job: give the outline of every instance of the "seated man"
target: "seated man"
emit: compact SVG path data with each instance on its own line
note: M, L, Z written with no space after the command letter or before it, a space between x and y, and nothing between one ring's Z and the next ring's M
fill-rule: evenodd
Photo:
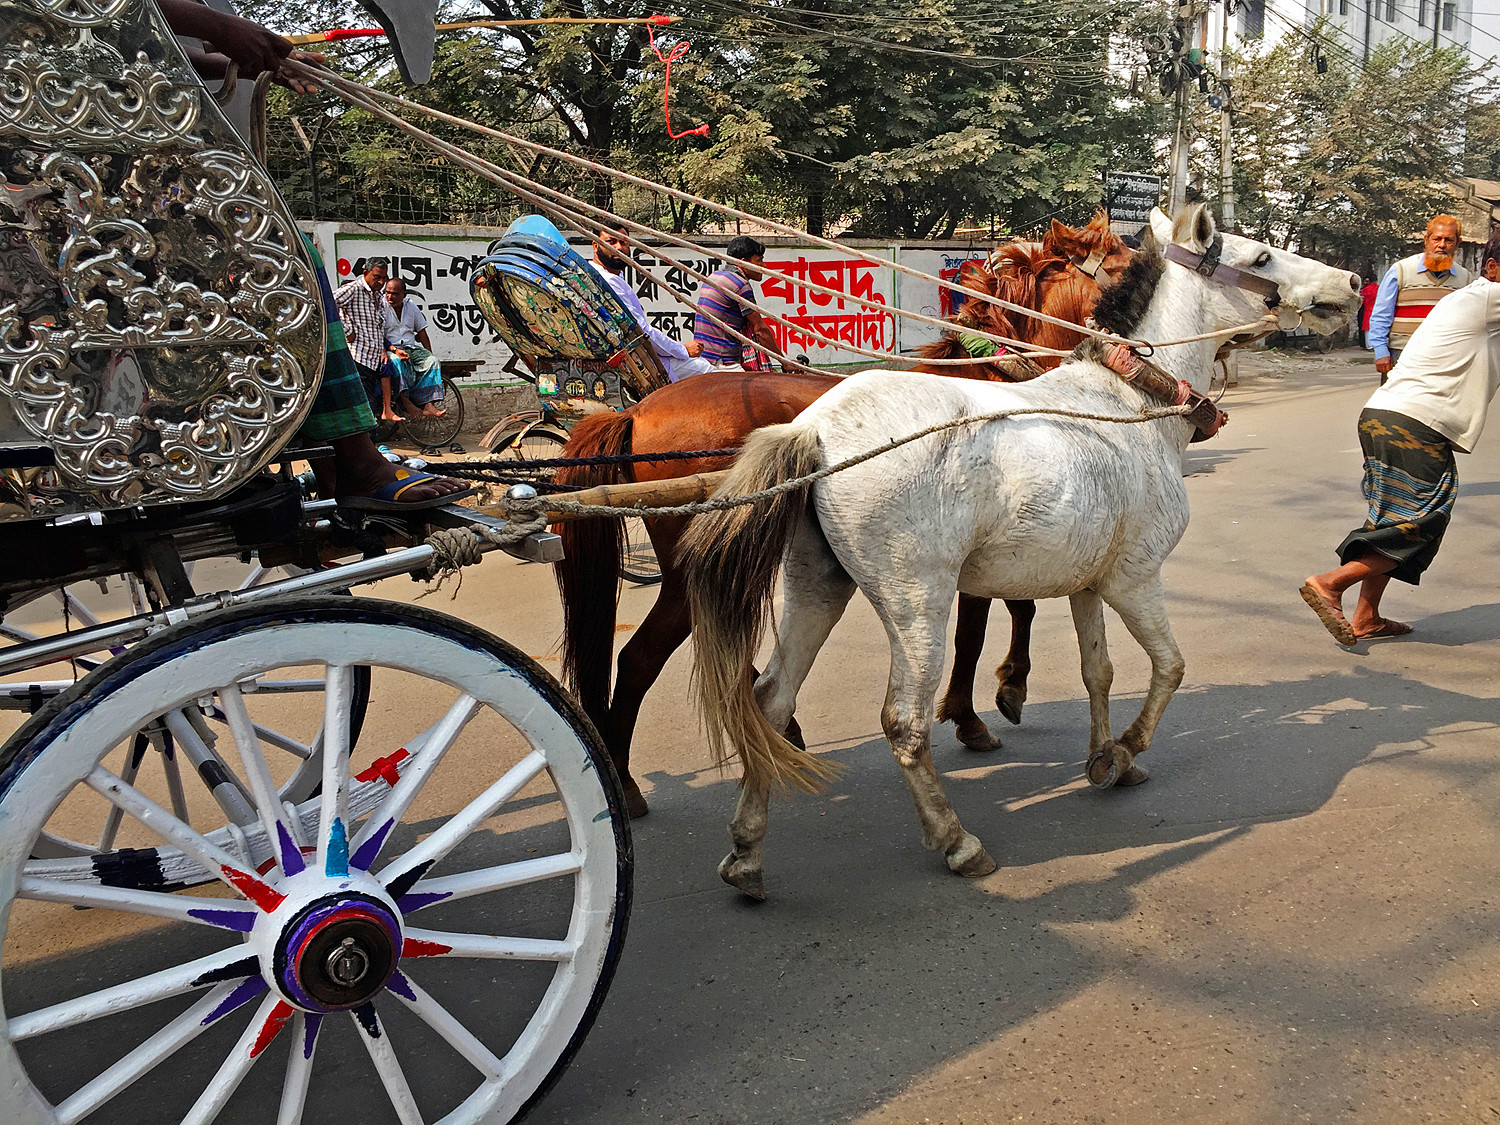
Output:
M726 325L741 335L753 339L769 357L782 358L774 333L756 308L753 282L761 276L758 267L764 264L765 246L750 236L738 236L729 243L725 253L731 258L740 259L745 265L729 264L712 274L700 292L694 335L703 347L703 357L715 368L745 368L743 343L719 325Z
M327 325L327 350L320 389L297 438L301 444L331 444L334 456L313 461L320 496L337 499L346 506L380 510L414 510L447 504L473 491L458 480L414 471L387 461L369 436L375 422L360 376L350 355L321 258L304 235L316 267ZM160 9L175 33L211 41L215 54L193 53L192 64L208 77L222 74L225 58L235 62L242 77L252 78L268 70L279 75L277 80L299 94L313 92L300 77L280 74L281 62L293 53L292 43L251 21L220 12L192 0L159 0Z
M440 364L432 351L426 317L415 302L408 299L406 281L394 277L385 284L383 312L388 360L399 381L399 393L409 414L441 418L446 412L438 406L444 396ZM391 379L384 379L385 408L390 408Z
M625 226L601 228L594 243L592 264L627 308L645 333L670 380L674 381L709 370L710 364L699 357L704 346L696 339L683 344L650 325L638 296L629 283L624 273L629 257L629 246L624 236L628 232Z

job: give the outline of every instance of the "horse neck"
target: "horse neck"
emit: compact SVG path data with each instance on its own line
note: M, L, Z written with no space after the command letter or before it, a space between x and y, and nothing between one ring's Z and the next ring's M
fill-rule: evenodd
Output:
M1217 312L1222 302L1209 301L1208 283L1185 270L1168 265L1145 315L1130 335L1151 344L1181 339L1234 326L1238 321ZM1206 390L1212 371L1213 358L1221 341L1212 339L1158 349L1151 357L1152 362L1176 378L1184 380L1200 392Z

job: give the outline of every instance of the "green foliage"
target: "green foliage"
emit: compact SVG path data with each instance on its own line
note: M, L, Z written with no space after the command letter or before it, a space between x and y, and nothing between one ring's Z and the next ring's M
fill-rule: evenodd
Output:
M1488 134L1490 157L1500 148L1500 127L1489 104L1476 101L1475 73L1462 50L1438 50L1398 37L1378 47L1361 69L1347 56L1330 56L1324 75L1309 61L1307 41L1290 35L1261 56L1235 59L1233 111L1237 226L1256 237L1359 269L1368 260L1402 253L1432 214L1454 207L1451 181L1487 158L1465 155L1466 121L1479 124L1469 138L1478 144ZM1196 166L1210 201L1218 196L1218 113L1196 115Z

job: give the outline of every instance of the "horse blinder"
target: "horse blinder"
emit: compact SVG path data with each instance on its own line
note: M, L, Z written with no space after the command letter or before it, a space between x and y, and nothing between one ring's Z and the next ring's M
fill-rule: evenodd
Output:
M1223 245L1222 236L1217 234L1212 242L1202 255L1196 257L1184 247L1174 243L1168 244L1162 254L1166 259L1188 267L1206 278L1217 280L1241 289L1263 295L1265 306L1270 310L1277 309L1282 301L1278 284L1270 280L1224 264L1220 261Z

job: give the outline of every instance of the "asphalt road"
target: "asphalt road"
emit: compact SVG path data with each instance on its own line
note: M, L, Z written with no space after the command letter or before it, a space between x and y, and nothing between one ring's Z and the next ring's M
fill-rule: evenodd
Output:
M889 651L870 608L856 598L804 689L797 714L811 744L851 767L826 795L772 804L765 904L749 903L715 877L736 784L713 769L686 699L688 653L679 653L646 703L634 758L654 811L635 825L636 895L625 955L611 994L578 1058L531 1120L597 1125L638 1122L775 1123L1220 1122L1500 1120L1500 899L1496 549L1500 544L1500 435L1460 462L1461 494L1445 547L1420 587L1394 586L1385 610L1417 627L1412 637L1338 648L1296 594L1303 576L1332 565L1334 545L1363 518L1355 419L1375 380L1362 352L1318 356L1252 357L1225 401L1231 425L1187 456L1193 523L1165 570L1172 618L1189 670L1146 759L1153 780L1137 789L1095 794L1081 780L1088 719L1066 603L1044 603L1037 620L1030 698L1019 728L980 706L1004 748L975 755L942 728L933 749L958 814L1000 864L989 878L963 881L923 848L908 794L878 729ZM457 598L422 602L489 627L553 667L559 613L545 569L494 558L467 575ZM1111 613L1117 730L1128 722L1147 679L1146 661ZM50 948L31 971L65 978L84 957L134 957L142 939L90 937L82 915L73 952ZM621 597L622 636L650 607L655 591L627 588ZM998 610L983 667L999 663L1007 630ZM404 580L379 592L406 600L418 592Z

